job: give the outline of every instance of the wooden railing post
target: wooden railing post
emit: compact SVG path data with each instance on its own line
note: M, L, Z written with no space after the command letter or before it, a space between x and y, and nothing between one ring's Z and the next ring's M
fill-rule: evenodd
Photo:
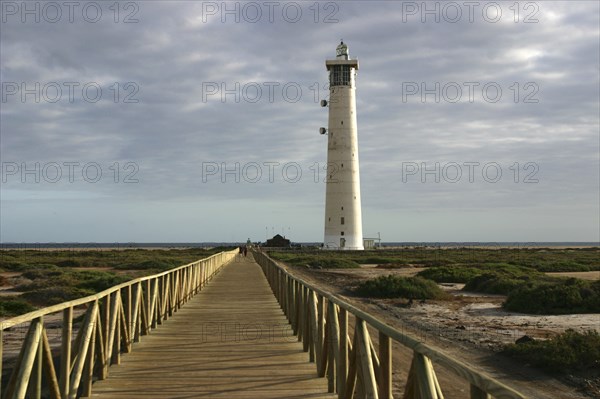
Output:
M339 348L339 355L338 370L337 372L340 385L338 389L338 398L346 398L346 382L348 374L348 357L349 353L348 346L349 348L348 335L348 315L347 310L340 307L339 318L340 335Z
M421 398L442 399L443 397L434 369L429 358L418 352L414 351L413 358L407 381L404 397L407 399L415 397Z
M322 364L319 375L324 377L325 369L323 363L322 357L326 357L326 351L323 350L324 334L325 333L324 326L324 299L322 295L316 294L317 302L316 301L317 311L316 317L317 325L317 335L315 340L315 344L318 348L317 353L317 358L319 363Z
M40 322L42 326L42 329L40 337L40 341L37 347L37 351L32 372L33 372L33 377L32 394L35 399L41 399L42 389L42 378L43 356L43 343L42 339L44 330L43 323L43 318L40 318Z
M6 397L25 398L34 363L38 353L38 349L41 339L43 327L43 322L41 318L37 318L31 321L23 346L15 367L16 374L13 371L14 381L12 375L7 388Z
M380 368L379 391L379 395L381 399L392 399L392 347L390 338L382 332L379 332L379 354Z
M61 344L60 367L60 373L59 384L62 399L68 399L69 391L69 382L71 362L71 342L73 318L73 307L69 307L63 310L63 316L62 329Z
M78 389L81 381L84 368L92 339L92 336L95 332L95 328L98 311L98 301L96 300L89 305L85 318L80 331L81 331L78 347L77 356L73 365L71 374L69 392L69 399L76 399Z
M364 320L357 318L356 321L355 334L357 338L356 350L357 354L357 362L360 362L359 370L361 371L360 378L367 398L378 399L378 393L376 380L371 351L370 338L366 324Z
M309 300L309 291L308 287L304 286L302 287L303 295L303 303L302 305L304 309L303 314L303 345L304 351L309 351L309 357L311 362L314 362L314 351L311 345L311 337L310 326L309 319L310 321Z
M55 368L54 365L51 349L45 328L42 333L42 341L40 345L43 350L43 366L48 384L48 390L52 399L60 399L61 395Z
M340 371L340 330L337 307L332 301L328 301L328 318L327 327L329 331L329 340L328 344L329 350L329 363L328 370L330 370L329 376L331 385L336 387L334 391L332 388L330 392L340 392L343 383Z
M111 299L110 295L106 295L104 299L101 311L102 319L102 335L104 348L106 348L110 345L109 340L110 331L109 331L111 324L110 322L112 314L111 313ZM102 361L101 379L105 379L108 373L109 361L109 356L105 351L105 357Z
M302 288L299 282L295 281L294 283L295 287L295 301L296 315L295 332L298 337L298 340L301 341L303 334L303 323L302 316L304 312L303 301L303 297Z
M145 328L144 334L148 334L149 332L152 321L152 315L151 302L152 294L151 285L151 281L149 278L147 281L146 279L145 300L146 309L147 324Z

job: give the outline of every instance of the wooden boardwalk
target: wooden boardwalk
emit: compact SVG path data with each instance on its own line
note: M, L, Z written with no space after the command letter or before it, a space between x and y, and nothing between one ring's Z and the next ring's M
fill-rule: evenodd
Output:
M108 380L94 382L92 397L117 399L124 398L335 398L334 394L327 393L327 379L317 377L314 363L309 363L308 353L302 351L302 345L294 335L260 268L248 253L248 258L237 259L228 265L197 295L162 326L143 337L132 353L122 356L121 364L110 367Z

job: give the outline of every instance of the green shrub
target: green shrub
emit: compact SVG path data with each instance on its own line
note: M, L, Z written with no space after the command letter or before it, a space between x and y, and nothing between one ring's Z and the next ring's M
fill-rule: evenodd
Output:
M130 277L118 275L111 273L99 271L83 271L74 273L74 277L80 281L75 285L78 288L99 292L114 286L130 280Z
M463 290L468 291L492 294L498 294L507 295L514 290L527 283L534 280L542 280L546 278L543 274L533 269L521 266L506 264L495 264L489 263L480 266L480 274L473 277L467 281Z
M0 298L0 316L5 317L9 317L16 316L30 312L36 309L36 308L27 302L22 299L18 298Z
M519 312L537 314L564 314L587 313L600 313L600 281L591 282L573 278L569 279L558 279L553 281L535 282L521 286L509 294L507 299L503 305L505 309Z
M64 272L56 267L52 269L34 269L23 272L22 276L26 278L31 280L40 279L45 279L62 275Z
M526 276L516 277L508 276L504 274L495 272L487 272L485 273L474 277L466 283L463 289L464 291L468 291L492 294L508 295L512 291L526 283L530 279Z
M366 257L353 257L352 260L360 264L406 264L406 262L402 260L391 257L371 256Z
M182 265L181 263L170 261L155 259L144 260L144 261L128 263L124 263L114 266L115 269L122 270L148 270L165 271L174 267Z
M357 287L355 291L359 295L367 297L386 298L428 299L444 299L448 295L439 287L433 281L418 277L404 277L389 275L387 276L381 276L364 282Z
M28 270L32 267L28 264L23 262L10 260L0 260L0 268L1 268L6 271L19 272L26 271L24 270Z
M35 291L37 290L54 287L62 287L73 286L79 281L74 278L72 274L68 273L64 273L59 275L43 278L37 278L28 283L21 284L15 287L15 290L25 292Z
M52 286L23 293L21 296L32 303L42 306L49 306L95 294L93 291L70 286Z
M535 266L536 269L542 272L582 272L591 271L592 269L589 265L585 265L572 261L557 261L559 262L554 262L542 264Z
M474 277L479 275L483 272L479 269L471 267L457 266L444 266L440 267L432 267L422 271L417 274L418 276L435 281L439 283L465 283Z
M57 266L62 267L79 267L83 266L82 262L78 260L74 259L65 259L67 260L57 261L56 264Z
M566 332L545 341L532 341L520 344L514 344L506 345L503 351L506 354L521 361L530 363L534 366L545 370L552 373L568 373L574 371L588 371L593 369L600 370L600 334L596 331L588 331L581 333L571 330L567 330Z
M339 268L359 268L360 265L353 261L344 259L326 258L321 259L316 259L309 262L308 265L313 268L322 268L326 269Z

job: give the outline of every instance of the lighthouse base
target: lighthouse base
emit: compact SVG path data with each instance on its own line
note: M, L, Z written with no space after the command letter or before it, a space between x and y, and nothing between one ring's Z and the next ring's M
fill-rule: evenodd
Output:
M343 237L337 236L326 236L324 242L323 249L328 250L364 250L364 246L362 238L347 236Z

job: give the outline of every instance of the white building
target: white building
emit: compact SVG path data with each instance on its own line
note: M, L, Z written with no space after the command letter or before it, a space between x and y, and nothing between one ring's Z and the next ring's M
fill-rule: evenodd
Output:
M324 240L324 248L331 249L364 250L363 241L357 131L355 85L355 79L358 68L358 60L349 58L348 46L342 42L336 49L336 59L326 60L326 67L329 72L330 86L328 133L327 174Z

